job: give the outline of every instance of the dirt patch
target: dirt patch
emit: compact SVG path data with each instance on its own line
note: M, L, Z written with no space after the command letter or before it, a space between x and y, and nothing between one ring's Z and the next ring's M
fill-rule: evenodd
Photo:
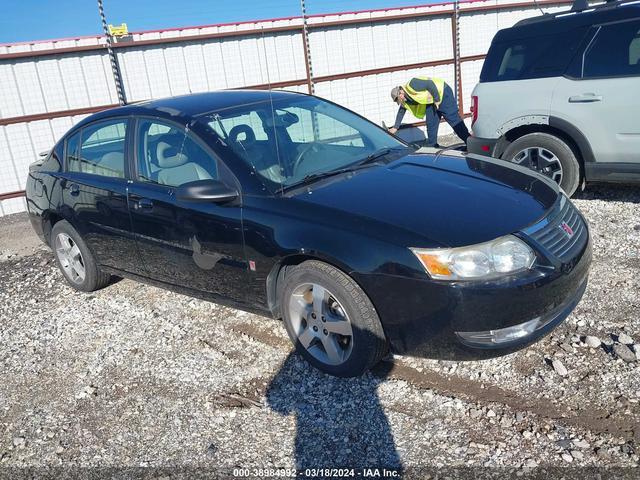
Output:
M0 217L0 228L2 232L0 236L0 261L27 256L48 248L39 238L35 233L29 221L27 213L23 213Z
M385 371L385 376L395 379L407 381L418 387L436 390L440 393L481 403L499 403L509 407L515 411L527 411L545 419L562 421L563 423L587 429L595 433L606 433L625 438L627 440L640 441L640 423L636 418L632 419L623 411L618 412L604 411L584 405L579 411L568 405L556 404L551 402L528 398L518 395L495 386L472 381L459 377L445 376L433 371L426 371L420 372L394 361L390 374Z
M441 394L484 404L495 403L506 406L515 411L525 411L541 418L583 428L598 434L605 433L636 442L640 440L640 423L637 416L631 419L625 409L618 411L606 411L587 405L582 405L579 409L553 401L526 397L490 384L470 380L456 376L450 376L427 370L418 371L397 361L384 361L373 369L373 374L382 379L386 378L405 381L419 388L434 390ZM232 327L234 331L248 336L271 347L287 351L291 350L291 345L287 340L276 336L255 325L249 323ZM233 401L241 401L234 398Z

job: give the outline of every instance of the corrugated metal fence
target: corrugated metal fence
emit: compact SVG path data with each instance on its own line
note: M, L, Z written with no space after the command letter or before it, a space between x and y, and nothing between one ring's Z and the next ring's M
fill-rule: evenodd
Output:
M307 92L313 83L316 94L346 106L376 122L393 121L397 107L389 99L389 89L420 73L441 77L453 86L455 82L456 19L452 2L415 7L308 16L309 44L306 50L301 17L135 33L129 41L114 44L128 102L198 92L240 87L275 88ZM29 166L40 152L48 150L75 122L96 111L115 106L118 101L104 36L20 44L0 45L0 216L26 209L22 194ZM458 19L460 60L457 92L462 111L467 113L471 90L477 82L484 57L494 33L524 18L541 14L533 0L472 0L460 3ZM550 13L566 8L570 0L539 0L538 4ZM313 66L313 78L309 73L309 61Z

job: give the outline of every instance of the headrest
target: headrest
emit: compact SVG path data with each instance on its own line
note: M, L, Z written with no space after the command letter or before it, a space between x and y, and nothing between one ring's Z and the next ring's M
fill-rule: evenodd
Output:
M244 144L244 146L250 145L256 142L256 138L255 133L252 128L248 125L244 124L240 124L233 127L229 132L229 139L234 142L240 142ZM238 137L244 132L244 140Z
M156 149L158 166L162 168L171 168L183 165L188 162L188 158L184 153L180 152L180 145L175 145L174 142L169 143L165 140L168 140L164 138L159 140Z

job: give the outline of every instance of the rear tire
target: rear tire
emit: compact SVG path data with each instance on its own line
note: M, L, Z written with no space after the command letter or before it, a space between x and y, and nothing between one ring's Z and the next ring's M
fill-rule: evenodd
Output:
M81 237L71 224L63 219L54 225L51 232L51 245L59 268L70 286L79 291L90 292L103 288L108 285L111 277L100 270L94 257Z
M531 133L518 138L507 147L501 158L508 161L525 166L552 179L558 183L568 196L572 196L579 186L581 177L580 172L580 166L576 154L568 144L556 136L546 133Z
M331 375L342 377L351 377L360 376L382 359L388 349L387 343L380 320L371 301L355 281L341 271L332 266L319 261L306 261L299 265L288 269L280 296L280 303L286 329L299 354L316 368Z

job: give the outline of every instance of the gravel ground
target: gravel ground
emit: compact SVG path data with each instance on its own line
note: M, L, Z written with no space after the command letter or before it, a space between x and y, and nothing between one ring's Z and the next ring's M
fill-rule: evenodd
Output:
M574 201L590 222L594 241L594 260L587 292L573 314L549 336L529 348L505 357L477 362L458 362L399 357L383 362L373 372L357 379L337 379L318 373L292 352L282 323L126 280L89 295L76 292L65 284L49 250L37 241L23 214L0 219L0 476L16 475L9 467L134 467L208 469L247 469L322 466L383 466L411 468L501 467L469 471L520 475L557 467L597 467L608 476L634 474L613 468L638 466L640 437L640 191L636 188L591 186ZM586 478L586 470L562 470L564 476L573 471ZM426 478L424 471L414 470L414 478Z

